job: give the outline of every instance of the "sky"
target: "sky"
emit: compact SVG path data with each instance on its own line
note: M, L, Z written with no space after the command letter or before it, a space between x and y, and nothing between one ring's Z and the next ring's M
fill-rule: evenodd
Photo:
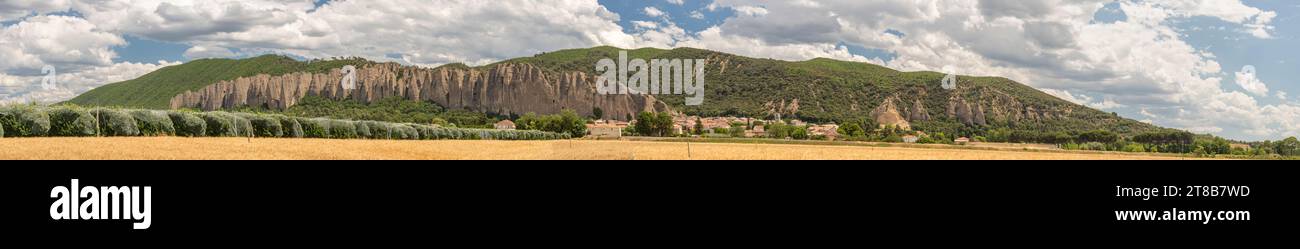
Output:
M872 63L904 71L937 71L967 75L1007 77L1067 100L1149 123L1241 140L1274 140L1300 135L1300 95L1300 65L1300 2L1276 0L673 0L610 1L578 0L501 0L495 1L409 0L0 0L0 102L58 102L105 84L131 79L160 68L202 58L242 58L271 53L306 58L359 56L374 60L429 67L458 62L477 65L554 50L607 45L621 47L695 47L754 57L798 61L820 57ZM55 89L41 87L52 77Z

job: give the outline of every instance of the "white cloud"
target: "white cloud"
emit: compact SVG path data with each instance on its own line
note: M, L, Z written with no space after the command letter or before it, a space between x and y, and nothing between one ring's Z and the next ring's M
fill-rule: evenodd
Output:
M4 83L0 91L0 104L27 103L33 102L40 103L53 103L70 99L80 94L103 85L137 78L160 68L180 64L179 62L160 61L156 63L140 63L122 62L100 67L90 68L84 71L69 73L57 73L56 88L51 90L46 90L39 87L44 76L13 76L0 74L0 82Z
M682 5L684 4L684 0L667 0L667 2L673 4L678 5Z
M645 7L643 11L644 14L651 17L659 17L664 16L667 14L666 13L655 7Z
M125 40L118 35L97 30L93 24L77 17L61 16L34 16L0 30L0 59L0 72L15 75L38 75L44 66L51 65L64 72L76 72L90 67L110 65L115 54L110 48L127 44Z
M227 48L221 47L213 47L202 45L195 45L185 51L183 54L186 58L194 59L209 58L227 58L236 56L236 53Z
M6 0L0 2L0 21L8 21L15 20L32 15L65 10L69 9L69 0Z

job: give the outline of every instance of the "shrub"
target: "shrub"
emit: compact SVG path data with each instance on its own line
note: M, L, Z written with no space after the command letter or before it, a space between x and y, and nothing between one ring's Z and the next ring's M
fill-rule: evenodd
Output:
M0 111L0 123L3 123L6 134L12 137L30 137L43 136L47 135L50 129L50 122L48 113L36 106L24 105L8 107Z
M303 131L301 126L298 122L296 118L293 118L281 115L272 115L280 122L283 132L283 137L298 138L303 137Z
M205 113L201 113L200 117L205 120L208 136L217 137L234 137L247 136L253 133L251 122L247 119L225 112L209 112Z
M368 122L364 122L359 121L355 122L352 122L353 124L358 137L361 138L373 138L369 127L367 123Z
M298 118L294 119L300 124L304 138L330 138L328 127L328 122L324 119L315 119Z
M72 136L76 137L93 136L97 134L96 118L88 111L82 108L63 106L51 108L49 112L51 127L49 133L52 136Z
M0 123L0 138L3 138L4 136L4 130L3 125L4 124Z
M346 139L350 139L357 138L358 134L355 126L352 121L336 120L330 120L329 128L330 132L332 138Z
M252 129L252 134L258 137L280 137L284 135L284 131L283 126L280 121L272 117L264 115L242 113L237 115L248 120Z
M165 111L151 110L133 110L129 112L136 122L140 134L145 136L174 135L176 132L173 124L171 120L167 115Z
M371 138L380 139L389 139L390 131L389 125L387 123L372 121L364 121L370 130Z
M167 113L168 118L172 121L176 136L197 137L201 137L206 135L206 124L205 120L191 113L185 112L172 111Z
M232 120L224 115L217 113L207 112L209 113L199 113L198 116L204 120L206 127L206 135L212 137L221 137L234 136L235 131L233 128Z
M247 136L253 136L254 132L253 126L250 120L236 115L231 115L233 121L232 121L235 125L234 127L236 131L236 136L244 137Z
M93 110L92 114L98 118L99 131L105 136L136 136L140 134L136 121L130 114L120 110L99 108Z
M418 131L414 128L410 126L402 124L392 124L393 134L393 139L410 140L414 139L418 139L419 137Z

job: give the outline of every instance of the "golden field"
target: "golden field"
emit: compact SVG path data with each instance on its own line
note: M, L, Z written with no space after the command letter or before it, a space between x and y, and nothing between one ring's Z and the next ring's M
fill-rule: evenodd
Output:
M656 159L678 160L795 159L856 159L913 160L917 159L958 160L1102 160L1108 159L1141 160L1176 160L1185 158L1158 155L1053 151L1027 151L949 148L922 148L885 146L762 144L632 141L567 140L553 141L411 141L377 140L202 138L159 137L113 137L109 138L0 138L0 159L261 159L284 160L316 159L573 159L641 160Z

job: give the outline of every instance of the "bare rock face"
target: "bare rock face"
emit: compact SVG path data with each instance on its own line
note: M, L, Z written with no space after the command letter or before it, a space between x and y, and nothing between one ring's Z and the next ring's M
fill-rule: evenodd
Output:
M930 120L930 116L923 103L920 99L916 99L913 104L910 115L909 120L914 121L912 122L919 121L926 121Z
M186 92L171 99L171 108L193 107L208 110L246 106L263 106L269 108L285 109L295 105L304 96L320 96L333 99L350 99L368 103L390 97L399 97L414 101L432 101L449 109L460 109L499 114L523 114L531 112L542 114L558 113L565 109L572 109L580 115L591 115L594 107L599 107L607 117L619 119L645 111L670 111L667 105L648 95L600 95L595 88L595 76L577 72L548 75L534 65L504 63L485 70L446 67L434 69L403 66L393 63L384 63L358 69L356 73L356 89L347 90L340 85L343 75L338 68L328 73L295 73L278 76L261 75L220 82L195 91Z
M948 116L952 117L959 122L966 124L973 124L974 121L970 106L964 99L960 97L955 96L950 98L948 106L947 111Z
M892 97L886 99L882 105L873 110L872 115L880 126L894 126L906 130L910 130L910 124L899 112L894 102L897 101L897 97Z

